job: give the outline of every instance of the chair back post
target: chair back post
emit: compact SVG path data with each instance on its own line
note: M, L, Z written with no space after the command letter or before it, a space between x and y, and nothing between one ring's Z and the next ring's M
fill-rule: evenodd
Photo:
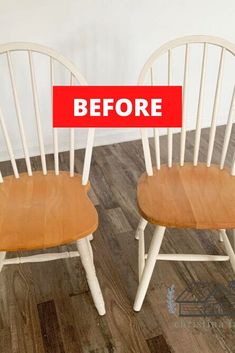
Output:
M194 35L175 39L163 45L152 54L147 61L141 71L138 81L138 85L146 84L146 78L150 77L150 85L156 85L154 66L158 59L163 55L167 55L167 73L166 71L167 80L166 85L173 85L173 53L175 48L184 47L183 80L182 78L183 93L183 105L182 124L180 142L180 151L179 162L180 166L184 166L186 137L186 118L187 90L189 86L189 68L191 48L192 44L200 44L203 46L200 73L199 90L196 115L195 119L196 123L195 137L192 163L196 166L198 161L201 139L202 118L205 96L205 87L208 51L213 46L220 47L219 65L217 71L217 75L213 103L207 154L206 161L207 166L210 167L212 158L215 141L217 122L217 116L219 111L219 107L221 99L221 91L223 82L225 59L225 54L230 53L234 59L235 53L235 45L221 38L217 37L198 35ZM221 155L220 168L223 169L229 145L234 120L235 100L235 88L234 88L231 101ZM146 169L148 175L152 175L153 171L147 133L141 128L141 135L143 146ZM168 159L167 161L168 167L171 167L173 162L172 158L173 150L173 129L167 128L167 143ZM160 152L159 129L154 128L154 139L156 159L156 167L160 170ZM234 175L235 161L232 162L231 174Z

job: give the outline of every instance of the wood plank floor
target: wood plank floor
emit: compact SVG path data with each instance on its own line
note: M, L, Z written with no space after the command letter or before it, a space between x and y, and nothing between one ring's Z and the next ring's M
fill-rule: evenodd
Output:
M108 352L129 353L210 353L235 352L235 318L181 318L176 314L168 313L166 298L168 288L174 285L177 295L193 280L225 283L235 278L229 263L196 263L158 262L142 310L138 313L133 312L132 307L137 287L137 241L133 239L139 218L136 205L136 181L144 169L141 141L135 141L95 148L92 162L91 177L92 191L90 195L98 210L100 221L100 225L92 243L97 271L106 302L107 316L99 317L94 307L79 258L36 264L28 264L4 267L0 275L0 353L104 353ZM162 252L178 252L219 254L224 252L222 246L218 241L218 234L214 232L189 231L172 229L166 232ZM223 137L224 127L217 129L217 139L213 161L218 163ZM200 162L205 160L209 130L203 130L202 136ZM186 161L192 160L194 132L188 134ZM61 153L60 160L62 169L68 170L69 153ZM76 154L76 169L80 172L83 159L83 151L79 150ZM179 135L174 136L174 159L179 153ZM0 165L4 175L11 173L8 161ZM234 128L232 146L227 156L230 161L235 147L235 130ZM163 137L162 159L165 163L167 158L165 137ZM32 158L33 168L40 168L40 158ZM146 231L147 242L150 238L154 227L149 226ZM49 155L47 159L49 167L53 169L53 157ZM24 161L18 161L20 171L25 171Z

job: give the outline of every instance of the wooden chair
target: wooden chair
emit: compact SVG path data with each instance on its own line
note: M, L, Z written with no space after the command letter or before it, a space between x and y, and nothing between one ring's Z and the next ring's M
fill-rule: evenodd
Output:
M54 171L48 170L47 166L42 121L38 80L35 62L40 59L47 66L49 101L52 106L51 97L52 87L55 83L55 76L68 78L68 85L79 84L86 85L86 81L73 64L63 57L50 49L36 44L26 43L11 43L0 46L0 56L5 58L14 105L17 124L27 169L27 173L19 173L13 150L11 134L14 123L8 121L13 117L6 116L4 109L0 108L0 125L9 155L14 175L4 177L0 174L0 271L4 265L30 262L40 262L80 256L85 270L88 283L95 305L100 315L105 315L105 307L101 291L95 270L91 245L92 234L98 227L98 218L96 210L87 194L90 186L88 182L94 136L94 129L89 129L82 175L76 174L74 170L75 140L75 130L71 127L69 140L70 148L70 171L59 171L59 161L58 128L51 129L54 149ZM42 170L33 172L31 162L22 106L19 87L27 73L22 71L17 81L16 69L13 59L13 55L18 55L17 64L26 59L25 71L28 68L31 96L26 98L27 104L32 97L32 106L34 110L38 140L38 144L40 151ZM44 249L69 243L76 242L78 251L39 254L26 257L6 258L6 252L13 251ZM46 90L42 83L43 79L40 75L41 86Z
M183 88L183 125L181 131L179 158L179 162L173 164L173 129L167 129L167 141L168 161L167 165L161 165L160 150L159 129L154 129L154 141L156 156L156 168L152 168L152 163L147 129L141 129L142 141L145 161L146 171L139 179L137 190L137 200L141 219L135 236L139 241L139 285L134 304L134 310L139 311L142 306L156 261L160 260L181 261L230 261L235 272L235 254L226 233L226 229L235 229L235 158L232 159L231 170L224 167L230 141L235 107L234 69L227 76L232 81L229 85L231 92L229 92L228 85L224 87L223 98L228 98L228 116L221 156L220 165L212 165L212 157L215 140L222 84L225 67L225 57L229 65L234 65L235 46L223 39L206 36L191 36L177 39L164 45L154 52L142 69L139 79L139 84L157 84L156 78L163 73L155 71L159 58L163 61L166 56L166 78L168 86L173 84L173 54L175 50L182 50L182 69L181 84ZM220 239L224 244L227 255L159 254L166 227L175 228L213 229L219 230ZM192 163L185 163L185 157L187 121L187 92L193 89L189 82L189 64L192 59L191 50L196 45L201 54L191 72L191 80L199 67L198 94L195 111L196 121L196 126ZM205 163L199 163L199 152L201 131L203 119L203 100L206 92L205 87L208 66L207 61L209 50L213 50L212 63L219 62L215 72L216 80L212 97L212 114L208 144L208 151ZM144 231L148 222L155 225L155 229L147 255L145 252ZM177 58L178 63L180 56L178 51ZM208 89L211 93L211 85Z

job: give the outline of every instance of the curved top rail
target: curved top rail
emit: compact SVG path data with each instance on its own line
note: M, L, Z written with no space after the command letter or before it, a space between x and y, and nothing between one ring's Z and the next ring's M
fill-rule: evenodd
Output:
M144 65L140 73L138 80L138 84L142 84L144 80L144 78L146 74L149 69L157 59L160 56L164 54L169 50L181 46L188 44L195 43L206 43L222 47L229 51L231 54L235 55L235 44L232 43L222 38L213 36L203 35L193 35L191 36L179 37L164 44L152 53L149 58Z
M46 46L34 43L28 42L12 42L10 43L0 44L0 54L3 54L10 51L31 51L50 56L50 57L54 59L66 67L75 77L82 85L87 85L87 83L85 79L81 73L77 70L76 66L61 54Z

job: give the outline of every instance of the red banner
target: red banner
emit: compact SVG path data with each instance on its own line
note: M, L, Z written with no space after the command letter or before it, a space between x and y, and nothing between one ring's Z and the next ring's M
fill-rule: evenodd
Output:
M182 86L53 86L53 127L182 127Z

